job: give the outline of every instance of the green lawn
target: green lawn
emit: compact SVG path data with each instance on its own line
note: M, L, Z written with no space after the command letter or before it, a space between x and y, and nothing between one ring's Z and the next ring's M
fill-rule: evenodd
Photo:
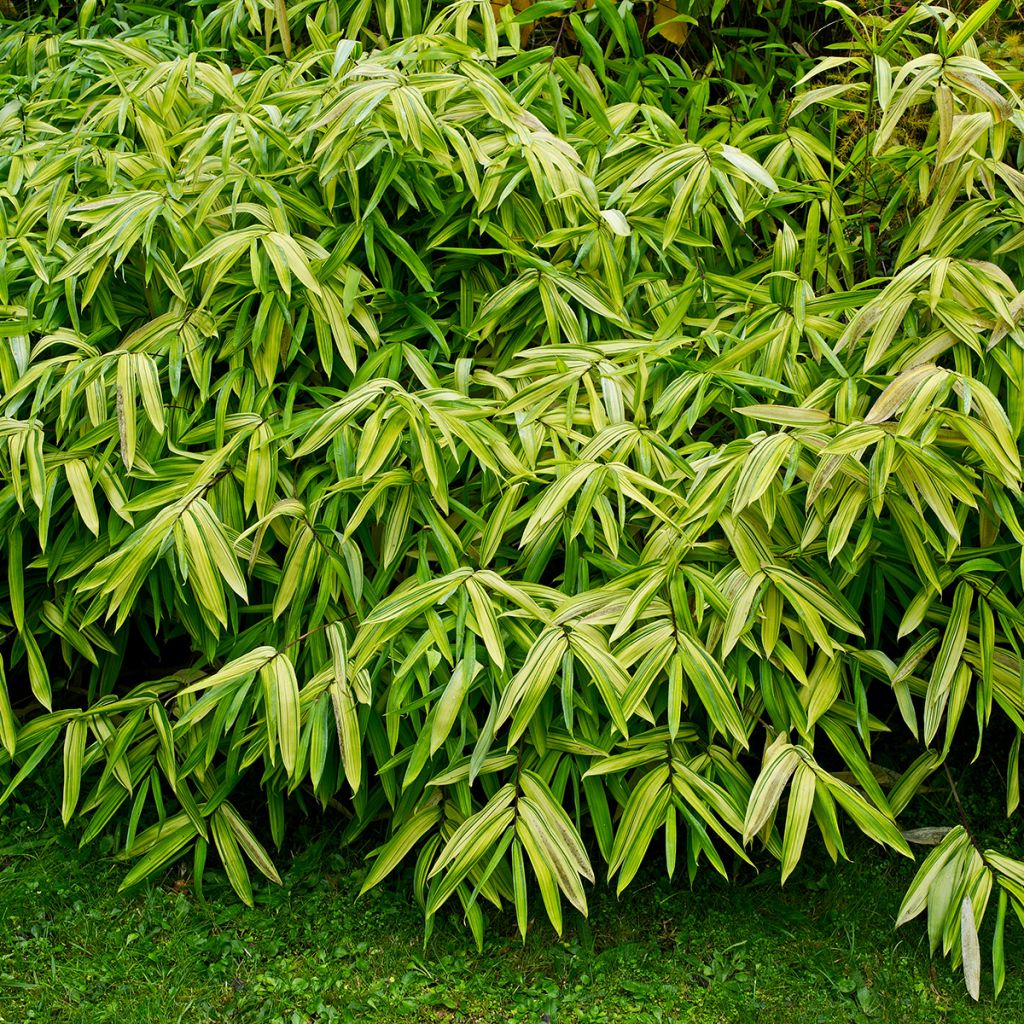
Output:
M439 920L430 947L423 951L421 918L400 884L355 900L363 868L357 856L335 853L328 837L288 865L284 888L261 887L255 911L240 906L223 880L213 873L199 901L185 876L172 873L158 886L120 896L116 890L126 866L105 859L96 848L78 851L74 836L51 822L35 826L26 805L4 808L0 839L0 1023L33 1021L130 1024L176 1022L484 1021L577 1022L760 1022L806 1024L875 1020L889 1022L1003 1022L1024 1020L1024 983L1015 936L1005 992L993 1005L989 976L982 1004L972 1004L946 962L930 962L923 928L916 923L897 935L891 925L912 867L864 846L858 863L834 869L807 861L779 894L775 873L726 888L706 873L691 891L683 878L674 885L642 879L620 900L602 886L593 894L591 923L571 919L561 941L538 919L525 946L516 939L512 919L493 921L482 956L451 919Z

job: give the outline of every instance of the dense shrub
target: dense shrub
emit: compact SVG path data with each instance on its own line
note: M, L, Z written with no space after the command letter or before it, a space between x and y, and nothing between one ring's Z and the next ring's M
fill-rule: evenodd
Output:
M1024 421L1024 184L1018 66L1008 6L989 1L966 18L932 7L863 16L840 4L762 5L758 34L724 52L744 21L697 7L686 49L644 42L636 15L603 2L559 20L558 38L520 51L512 14L481 5L290 4L287 46L271 6L221 5L189 21L151 9L106 7L67 30L45 19L7 25L0 37L0 242L0 498L7 568L0 618L7 685L0 685L3 797L63 746L63 817L85 816L84 842L120 821L132 884L193 849L199 879L211 842L241 898L252 900L246 860L274 879L273 862L231 798L245 781L263 790L274 843L283 841L286 799L304 792L351 815L346 837L386 828L367 887L407 860L428 921L454 896L479 941L486 904L511 903L525 932L533 888L559 930L563 898L582 911L599 862L622 890L658 843L669 873L779 858L783 882L797 865L811 824L834 859L850 826L909 856L898 818L961 737L1009 726L1007 810L1018 807L1018 752L1024 724L1020 435ZM928 910L930 939L977 974L977 925L997 893L996 989L1006 906L1024 915L1024 867L956 825L924 863L899 919ZM228 29L262 24L266 40Z

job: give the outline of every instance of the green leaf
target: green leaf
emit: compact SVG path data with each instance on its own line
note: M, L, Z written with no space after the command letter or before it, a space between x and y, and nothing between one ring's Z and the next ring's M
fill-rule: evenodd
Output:
M556 932L561 936L562 930L562 912L558 884L549 863L545 850L541 847L524 819L518 819L515 824L516 838L527 854L549 919Z
M756 161L741 150L730 145L721 145L721 152L724 157L745 176L772 192L778 192L778 186L770 174Z
M593 883L594 874L584 847L575 827L564 809L556 800L550 789L538 775L526 769L519 778L524 796L537 807L554 841L577 873Z
M467 694L475 676L481 667L476 664L469 664L463 659L456 664L449 681L435 707L431 730L430 749L431 756L442 746L463 709Z
M517 924L521 937L525 940L528 923L528 897L526 883L525 867L522 842L517 838L512 842L512 852L513 902L515 907Z
M99 533L99 518L93 494L93 488L88 469L84 461L77 459L72 459L64 463L65 473L79 514L87 529L96 537Z
M960 913L960 928L963 972L967 989L971 998L977 1001L980 995L981 967L980 949L972 902L969 897L964 897L961 902Z
M797 749L790 745L784 745L774 751L771 759L766 763L756 781L750 795L744 820L743 837L744 845L748 844L762 829L776 810L782 795L801 759Z
M945 53L946 56L952 56L983 27L991 20L998 10L1000 5L1000 0L984 0L962 23L948 42ZM977 995L973 995L976 1000Z
M211 828L214 840L229 882L242 901L248 906L253 906L253 900L250 879L233 830L223 808L219 808L211 817Z
M783 884L796 866L802 852L815 794L816 778L813 770L807 765L801 762L796 766L791 787L783 843L781 880Z
M1004 943L1005 921L1008 896L1004 888L999 893L997 914L992 943L992 955L994 994L997 999L1005 983L1005 964Z
M272 750L275 743L279 745L282 763L287 773L291 776L295 769L299 744L300 722L300 700L298 684L294 667L290 659L284 653L280 653L260 668L267 717L268 737Z
M0 739L12 760L17 747L17 723L10 702L7 680L2 656L0 659Z
M499 839L514 822L516 813L510 805L515 796L515 788L508 784L495 794L484 808L466 819L454 832L439 855L430 872L429 878L444 873L438 884L431 889L426 908L427 916L433 916L454 892L471 871L479 869Z
M340 753L345 776L354 793L358 792L362 784L362 760L363 756L362 737L358 714L357 702L353 693L344 678L336 677L331 681L330 692Z
M489 656L497 669L503 669L505 662L505 651L502 633L494 608L484 589L473 577L466 579L466 589L471 601L478 632L483 640Z
M64 782L62 808L62 820L66 826L78 805L86 741L88 729L86 721L81 718L75 718L68 722L65 732L63 755Z
M381 882L404 858L416 844L442 820L442 812L438 803L429 803L415 811L377 852L374 862L366 877L360 890L360 896Z
M529 653L522 667L511 680L502 694L498 707L495 728L499 728L514 713L508 741L509 750L523 733L546 692L568 646L566 636L561 628L549 628L542 631L530 648Z
M282 881L267 852L248 826L229 803L225 802L215 813L214 824L218 820L217 815L222 816L232 833L240 848L263 875L280 886Z
M973 595L973 590L967 582L959 582L956 587L949 618L939 651L936 656L925 699L924 738L926 744L930 744L936 733L948 703L954 678L960 666L968 632Z
M720 666L702 646L681 631L676 637L686 671L693 684L698 697L715 725L723 734L731 736L745 750L748 746L748 737L742 714L728 679Z
M886 845L913 860L913 855L891 817L871 804L855 790L843 783L830 777L825 781L832 796L868 837L881 845Z
M196 835L194 827L186 815L180 814L166 820L157 827L155 834L157 839L135 865L126 875L119 887L119 891L123 891L155 873L179 856L187 845Z

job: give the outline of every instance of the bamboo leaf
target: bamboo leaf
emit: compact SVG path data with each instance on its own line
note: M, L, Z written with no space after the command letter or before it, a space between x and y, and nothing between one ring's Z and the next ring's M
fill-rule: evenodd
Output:
M743 837L744 845L748 844L764 826L776 810L783 792L800 762L800 756L794 747L787 745L777 750L772 758L763 768L751 792L744 820Z
M791 873L800 859L815 794L816 780L813 770L802 762L796 765L792 782L783 841L782 868L782 884Z
M83 460L77 459L71 459L64 464L64 469L79 515L89 531L96 537L99 533L99 518L93 494L93 488L88 468Z
M211 829L215 844L231 886L246 905L253 906L252 890L247 868L244 863L237 840L223 808L216 810L211 820Z
M975 922L972 902L969 897L964 897L961 903L960 914L960 927L963 971L968 994L976 1001L980 998L980 979L981 961L978 934Z
M80 718L70 720L66 728L63 756L64 782L62 809L62 819L66 826L78 803L86 739L88 730L86 721Z
M360 896L381 882L404 858L417 843L441 821L442 813L438 804L434 803L418 808L377 852L374 862L364 881L360 891Z

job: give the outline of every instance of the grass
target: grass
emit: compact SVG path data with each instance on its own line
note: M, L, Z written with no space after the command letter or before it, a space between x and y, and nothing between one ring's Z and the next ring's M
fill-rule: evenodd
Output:
M75 836L50 820L41 824L26 803L6 808L0 835L0 1024L135 1022L325 1024L329 1022L632 1022L831 1024L835 1022L1002 1022L1024 1019L1024 975L1011 967L1003 995L993 1004L989 977L982 1003L973 1005L946 962L930 961L923 926L893 932L892 921L913 866L864 846L853 865L802 864L781 894L772 871L728 887L705 873L694 884L643 879L620 900L600 885L593 894L591 920L571 919L561 941L539 920L522 945L509 918L493 921L482 955L453 919L440 920L425 952L420 914L397 884L355 900L364 869L360 859L325 836L289 863L284 887L259 887L255 911L238 905L225 880L212 873L199 900L186 874L171 873L160 886L118 894L125 866L76 845ZM1020 963L1020 943L1015 936L1007 963Z

